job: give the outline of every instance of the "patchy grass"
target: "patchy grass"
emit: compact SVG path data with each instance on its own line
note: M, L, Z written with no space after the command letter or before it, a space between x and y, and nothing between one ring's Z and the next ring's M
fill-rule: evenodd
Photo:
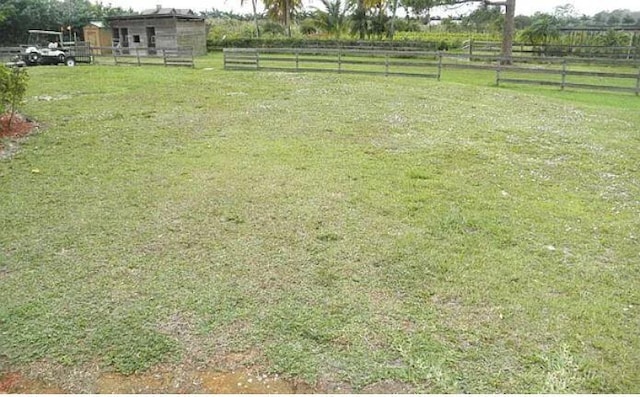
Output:
M348 384L356 390L386 383L416 392L533 393L639 392L640 374L638 235L640 220L638 99L632 96L523 87L494 88L471 72L453 74L443 82L410 78L221 71L219 54L202 60L197 70L98 66L34 68L25 113L43 125L42 133L29 138L12 158L0 161L0 301L0 355L13 367L46 360L73 367L96 361L123 373L142 371L159 363L216 363L216 357L252 352L253 363L295 379Z

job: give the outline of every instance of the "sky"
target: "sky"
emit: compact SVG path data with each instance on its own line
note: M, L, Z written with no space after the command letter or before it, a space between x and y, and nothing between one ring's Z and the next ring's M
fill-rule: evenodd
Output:
M536 12L552 12L556 6L571 3L579 14L592 15L601 11L611 11L615 9L629 9L633 11L640 11L640 0L611 0L607 1L601 0L516 0L516 14L531 15ZM240 7L241 0L101 0L91 0L95 3L101 2L105 5L110 4L115 7L132 8L137 11L154 8L159 4L167 8L189 8L196 12L214 9L225 11L232 11L236 13L251 13L251 0L244 0L245 5ZM444 10L433 14L450 15L456 15L465 14L468 8L459 7L454 9ZM321 3L317 0L303 0L304 9L312 10ZM262 11L262 1L258 0L259 11Z

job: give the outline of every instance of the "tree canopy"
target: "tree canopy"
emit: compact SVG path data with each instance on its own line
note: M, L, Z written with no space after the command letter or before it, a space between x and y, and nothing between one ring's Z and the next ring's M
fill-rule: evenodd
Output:
M124 10L118 7L106 6L101 3L94 4L87 0L3 0L0 4L0 45L16 45L26 42L28 29L38 29L60 31L80 31L82 27L91 21L100 20L112 15L119 15L133 13L133 10Z

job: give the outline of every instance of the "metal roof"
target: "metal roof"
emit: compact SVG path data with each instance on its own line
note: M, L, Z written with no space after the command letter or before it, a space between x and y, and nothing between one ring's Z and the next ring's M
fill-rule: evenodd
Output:
M109 21L120 20L145 19L150 19L173 18L179 19L202 20L204 21L205 18L196 15L190 10L186 9L164 8L159 9L145 10L142 14L132 15L114 16L105 18Z
M92 25L97 27L100 28L104 28L105 26L105 24L103 22L99 21L90 21L88 24L88 25Z
M153 9L149 9L142 11L141 15L186 15L193 16L196 14L192 10L188 9L165 8L157 8Z
M28 30L28 33L46 34L57 35L61 35L61 32L54 31L38 30Z

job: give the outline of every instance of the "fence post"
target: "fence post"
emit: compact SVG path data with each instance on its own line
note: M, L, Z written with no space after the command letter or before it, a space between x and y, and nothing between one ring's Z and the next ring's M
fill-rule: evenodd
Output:
M388 76L389 72L389 57L388 53L385 53L385 76Z
M438 68L437 77L437 81L440 81L441 77L442 65L442 61L443 57L442 52L438 52Z
M167 60L166 49L162 49L163 61L165 67L167 67Z
M469 41L469 60L472 61L473 49L473 41L472 37Z
M338 73L341 73L341 50L342 49L338 48Z
M139 49L140 48L136 47L135 46L137 59L138 65L139 66L141 66L141 62L140 58Z
M256 70L259 70L260 68L260 62L259 49L254 50L256 51Z
M567 68L567 64L566 60L563 60L562 67L561 87L561 91L565 89L566 82Z
M636 85L636 93L635 91L636 96L639 96L640 94L640 65L638 68L638 73Z
M299 51L300 50L296 49L295 54L295 71L298 72L299 72Z
M118 65L118 61L117 56L118 48L116 47L112 47L112 51L114 59L115 66L116 65Z
M500 81L502 64L501 59L499 56L497 59L496 78L496 86L499 86Z

